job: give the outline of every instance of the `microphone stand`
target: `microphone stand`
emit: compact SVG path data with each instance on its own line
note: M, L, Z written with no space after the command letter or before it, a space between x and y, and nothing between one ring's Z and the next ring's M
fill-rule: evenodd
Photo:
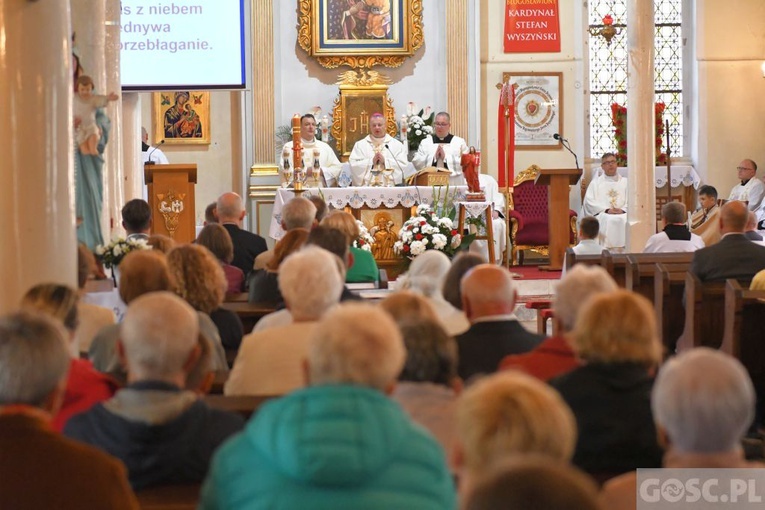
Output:
M165 139L161 140L157 146L152 148L152 150L148 152L147 156L147 160L146 164L155 164L155 162L151 160L151 156L153 153L155 151L162 145L165 143Z
M385 146L385 147L393 157L394 161L398 167L401 173L402 179L401 183L404 184L404 181L405 177L403 169L397 159L395 155L390 148L388 143L387 143L383 145Z

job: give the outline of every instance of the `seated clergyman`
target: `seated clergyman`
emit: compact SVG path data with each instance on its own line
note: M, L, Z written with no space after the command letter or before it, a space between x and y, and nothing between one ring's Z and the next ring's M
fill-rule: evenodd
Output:
M392 170L393 183L400 184L408 177L405 173L408 165L406 149L400 141L385 132L385 119L381 113L375 113L369 118L370 134L355 143L349 159L351 169L353 186L364 186L369 185L373 177L373 172L376 168Z

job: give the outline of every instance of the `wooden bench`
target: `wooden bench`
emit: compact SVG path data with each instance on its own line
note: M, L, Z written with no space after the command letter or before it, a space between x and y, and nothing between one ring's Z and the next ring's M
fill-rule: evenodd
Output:
M151 488L142 490L136 494L141 510L193 510L197 508L200 492L201 485L197 484L190 485L177 485Z
M244 333L249 334L252 330L260 318L277 310L275 303L250 303L245 300L244 302L240 301L223 301L221 307L237 314L242 322Z
M553 336L557 335L557 329L555 326L555 321L553 321L552 300L548 299L540 299L536 300L530 300L525 303L525 307L528 309L533 309L537 310L537 333L541 335L547 336L547 322L551 320L553 325L552 332Z
M724 331L724 314L726 281L702 282L695 274L687 272L685 282L685 324L681 342L684 349L692 347L706 346L715 349L719 349L722 343ZM739 281L748 287L750 282Z
M574 252L572 247L568 247L565 252L565 261L566 271L570 270L573 266L578 263L586 265L602 265L601 260L602 254L594 255L578 255Z
M658 333L668 356L675 353L677 341L683 332L685 317L685 307L683 301L686 271L669 264L658 263L654 265L654 295L653 302L657 323Z
M674 272L686 272L690 267L693 253L635 253L631 254L627 254L625 274L625 288L641 295L653 302L655 294L655 287L654 283L655 271L655 264L660 263L665 264L667 268Z
M258 409L261 405L269 400L280 397L282 395L235 396L215 395L210 394L203 397L203 401L210 407L240 414L247 421Z

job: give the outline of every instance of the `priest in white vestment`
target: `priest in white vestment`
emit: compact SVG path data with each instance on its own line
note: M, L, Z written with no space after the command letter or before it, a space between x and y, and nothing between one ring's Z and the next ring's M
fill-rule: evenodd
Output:
M302 151L302 159L305 168L313 167L315 158L314 151L318 151L318 157L323 176L327 186L332 187L337 186L337 180L341 173L342 166L333 149L326 143L315 138L316 130L316 122L315 117L311 114L306 114L301 117L301 129L300 133L303 150ZM287 157L292 166L293 156L292 152L293 142L291 141L285 144L283 148L282 155L279 159L280 173L284 167L284 158Z
M434 118L434 133L422 140L413 159L412 163L417 170L432 166L437 167L441 166L452 173L449 182L450 186L465 185L465 179L462 173L461 160L462 153L467 153L468 149L465 140L450 133L450 115L445 112L440 112Z
M757 165L753 160L749 159L742 160L737 168L738 176L740 183L733 187L728 200L738 200L748 202L748 209L756 213L758 223L762 222L765 218L765 208L762 208L765 195L765 185L760 178L756 177Z
M409 164L407 160L407 152L403 144L398 140L385 132L385 119L381 113L374 113L370 119L370 134L355 143L349 158L353 186L364 186L369 185L372 178L373 165L380 164L386 169L392 169L392 177L395 184L401 184L410 175L405 175Z
M581 216L594 216L599 220L600 232L604 240L604 247L608 249L626 247L626 237L628 184L627 179L618 174L616 156L612 153L605 153L602 158L601 167L604 173L594 178L588 187L583 203Z
M497 181L493 176L486 174L479 174L479 183L486 196L486 201L492 202L494 206L492 226L493 230L494 243L495 263L502 264L503 254L507 245L507 232L504 218L505 212L505 197L499 190ZM488 261L488 247L487 240L480 240L476 239L470 246L469 251L480 255Z

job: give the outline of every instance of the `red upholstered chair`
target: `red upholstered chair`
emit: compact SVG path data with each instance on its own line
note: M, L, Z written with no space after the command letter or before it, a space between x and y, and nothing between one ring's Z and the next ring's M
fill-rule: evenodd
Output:
M546 256L549 252L548 201L548 187L544 185L536 185L534 181L540 172L539 166L533 165L517 175L514 182L514 188L511 197L511 208L509 216L512 247L511 252L511 264L515 265L523 263L523 250L531 250ZM576 212L569 210L570 238L570 245L576 244Z

